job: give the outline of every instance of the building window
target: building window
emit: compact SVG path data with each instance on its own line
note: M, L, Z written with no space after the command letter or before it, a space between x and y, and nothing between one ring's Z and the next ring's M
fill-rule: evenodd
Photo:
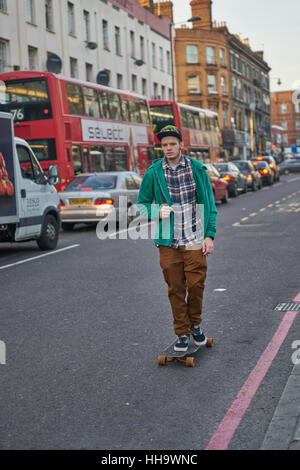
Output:
M215 63L215 48L210 46L209 46L207 47L206 48L206 56L207 64L212 65L216 64Z
M297 103L294 105L295 113L300 113L300 104L298 103Z
M223 125L224 127L228 127L228 106L224 104L223 107Z
M0 39L0 73L5 72L5 70L7 66L7 57L8 41L7 41Z
M27 22L34 24L34 0L26 0L26 18Z
M78 78L78 62L76 58L74 58L70 57L70 76L73 78Z
M140 58L145 64L145 44L144 37L142 36L140 36Z
M156 47L155 43L152 43L152 65L155 69L157 67L156 54Z
M0 0L0 11L5 12L7 12L7 0Z
M52 0L45 0L45 17L46 29L50 31L53 31L53 4Z
M287 104L282 104L281 103L280 108L281 111L279 111L283 114L286 114L287 112Z
M161 99L164 100L166 99L166 89L164 85L162 85L161 88Z
M74 36L75 34L75 25L74 8L74 4L70 2L67 3L68 21L68 34Z
M84 10L83 13L84 25L85 41L89 42L90 40L90 14L89 12Z
M198 63L198 50L197 46L193 45L187 45L186 48L186 59L187 63L194 63L192 64Z
M137 91L137 76L134 74L132 74L132 91L135 92Z
M171 66L171 62L170 51L167 51L166 55L167 57L167 70L168 74L171 74L172 73Z
M163 49L162 47L158 48L160 49L160 70L163 71L164 71L164 60Z
M223 95L227 95L227 86L226 77L222 76L221 79L221 87L222 93Z
M84 64L86 65L86 80L91 82L92 80L93 82L93 65L88 63Z
M144 78L142 78L142 94L146 96L147 94L147 80Z
M208 93L211 94L215 94L217 93L216 84L216 76L214 75L208 75Z
M200 92L200 79L198 74L190 74L189 76L188 74L187 84L188 90L188 94L199 94Z
M173 92L172 88L169 88L168 94L169 94L168 100L169 99L171 102L173 99Z
M154 99L158 98L158 85L155 81L153 85Z
M225 50L222 48L221 47L219 52L220 56L220 62L221 66L225 66Z
M123 89L123 75L121 74L117 74L117 88L119 89Z
M108 26L108 22L105 20L103 20L102 23L102 30L103 44L103 48L109 50L109 37Z
M135 47L135 35L134 31L130 31L130 43L131 57L135 59L136 58Z
M288 126L287 125L287 121L285 120L283 121L282 122L282 126L284 130L287 130Z
M36 70L37 68L37 49L33 47L29 46L28 49L28 58L29 70Z
M300 128L300 120L296 120L295 122L296 126L296 129L299 130Z
M116 26L115 27L115 52L117 55L121 55L121 45L120 28Z

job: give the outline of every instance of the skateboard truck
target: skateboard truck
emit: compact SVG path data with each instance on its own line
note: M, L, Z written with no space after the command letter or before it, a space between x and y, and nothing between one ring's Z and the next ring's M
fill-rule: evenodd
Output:
M184 357L195 352L201 347L194 344L190 345L187 351L183 352L177 352L172 349L175 343L165 350L166 355L158 355L158 365L162 366L168 363L178 362L184 364L188 367L194 367L195 357L190 357L192 356ZM213 347L213 339L208 337L205 346L208 347Z

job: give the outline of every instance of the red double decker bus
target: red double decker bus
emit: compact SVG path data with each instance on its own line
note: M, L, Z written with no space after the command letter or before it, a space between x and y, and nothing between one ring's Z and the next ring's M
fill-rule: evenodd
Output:
M58 164L60 181L56 189L61 190L78 174L86 172L116 171L131 170L143 175L153 159L154 138L146 97L88 82L84 82L46 72L18 71L0 74L0 80L5 83L5 91L2 95L0 110L12 113L14 118L15 135L28 141L46 172L51 164Z
M222 144L221 133L218 122L218 114L212 111L174 102L157 100L150 100L150 112L152 120L156 143L155 151L158 157L162 156L160 145L156 135L161 129L167 125L175 125L182 133L184 147L183 152L188 155L204 163L209 162L213 163L219 161Z

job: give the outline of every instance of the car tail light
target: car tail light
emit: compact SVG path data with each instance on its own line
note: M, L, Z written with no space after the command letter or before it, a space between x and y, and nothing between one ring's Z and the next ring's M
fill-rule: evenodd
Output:
M83 187L79 189L81 190L79 191L93 191L93 188L89 187L85 188Z
M273 164L269 164L269 167L272 168L275 166Z
M260 174L264 175L262 174L268 174L268 170L266 169L262 169L264 170L260 170Z
M59 206L58 205L59 209L60 210L65 207L65 203L60 199Z
M264 159L261 157L257 157L257 160L262 161Z
M94 205L105 205L109 204L107 205L112 205L114 204L114 200L110 199L105 199L99 198L95 200Z
M252 176L250 173L247 178L249 180L247 181L252 181Z
M224 179L226 181L230 181L231 179L231 175L226 175L223 177L221 178Z

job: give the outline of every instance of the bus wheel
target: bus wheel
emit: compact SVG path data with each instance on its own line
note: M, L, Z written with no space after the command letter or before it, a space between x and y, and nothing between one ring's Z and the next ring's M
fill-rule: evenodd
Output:
M37 241L38 246L42 250L51 250L56 248L58 239L59 231L59 225L56 219L53 215L49 214L45 217L42 228L41 237Z

